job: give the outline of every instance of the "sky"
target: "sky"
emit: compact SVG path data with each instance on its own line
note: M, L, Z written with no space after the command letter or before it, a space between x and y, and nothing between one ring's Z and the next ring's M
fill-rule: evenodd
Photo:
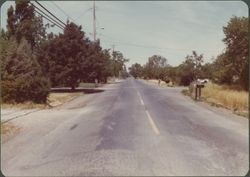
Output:
M114 49L122 52L125 58L129 58L128 66L136 62L141 64L145 64L150 56L155 55L161 55L166 57L169 65L176 66L182 63L185 59L185 55L190 55L194 49L199 54L204 54L204 62L211 62L213 57L215 57L225 49L225 44L221 41L224 37L223 26L226 26L231 17L236 16L243 16L248 17L248 6L242 1L96 1L97 35L101 42L102 48L111 48L114 44ZM84 31L89 38L93 40L93 1L38 1L43 5L61 20L66 22L68 19L83 27ZM6 1L1 8L1 27L6 28L7 10L12 3L13 6L14 1ZM56 33L63 32L57 26L46 30Z

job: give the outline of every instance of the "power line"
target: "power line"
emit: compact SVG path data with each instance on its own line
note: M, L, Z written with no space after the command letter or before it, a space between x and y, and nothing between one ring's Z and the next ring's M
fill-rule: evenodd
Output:
M93 2L93 33L94 43L96 40L96 18L95 9L96 11L95 6L95 0Z
M116 42L118 41L114 42L117 44L131 46L143 48L149 48L164 49L172 49L174 48L166 48L154 46L150 46L138 44L133 43L121 42ZM173 49L175 50L189 50L191 49ZM102 35L105 36L107 35Z
M74 21L74 19L70 17L67 13L54 2L53 1L49 1L55 6L62 12L70 19L73 21Z
M63 29L66 24L59 19L54 15L47 9L41 4L36 0L34 1L45 10L56 19L60 22L63 24L61 24L59 23L46 14L40 9L32 4L35 8L39 10L41 13L39 13L37 10L36 12L49 21L60 28ZM189 50L189 51L194 49L186 49L174 48L164 47L152 46L139 44L124 42L115 42L116 44L130 46L138 47L143 48L150 48L161 49L174 50L185 51ZM96 38L96 22L99 27L99 22L96 18L95 9L96 11L95 2L94 0L93 4L93 8L87 9L84 13L88 12L91 9L93 9L93 30L94 42ZM59 7L56 3L52 2L50 3L52 3L61 11L68 17L71 19L72 19L68 14ZM105 37L109 37L107 38L115 39L110 37L109 36L101 34ZM216 51L214 50L206 50L209 51ZM42 13L45 15L40 14ZM80 17L79 15L78 19ZM115 40L117 40L116 38ZM51 19L48 19L49 18Z
M58 25L53 22L48 18L39 12L35 10L33 10L47 20L61 29L64 30L64 28Z
M31 3L30 3L35 9L33 10L44 18L46 19L58 27L62 29L64 29L64 26L63 26L56 21L51 17L49 16L44 12L33 4Z
M121 42L114 38L102 34L102 36L107 37L105 38L109 38L113 41L111 42L121 45L131 46L143 48L149 48L153 49L151 48L158 49L170 50L185 51L189 51L194 49L187 49L179 48L175 48L163 47L153 46L138 44L125 42ZM211 51L215 52L216 51L217 53L217 50L205 50L207 51ZM116 40L116 42L115 42L112 40Z
M92 10L92 8L89 8L83 12L82 15L81 15L74 19L75 22L77 20L84 15L90 10Z
M51 15L65 26L67 25L63 22L53 14L46 8L36 0L35 1L36 3L46 11Z

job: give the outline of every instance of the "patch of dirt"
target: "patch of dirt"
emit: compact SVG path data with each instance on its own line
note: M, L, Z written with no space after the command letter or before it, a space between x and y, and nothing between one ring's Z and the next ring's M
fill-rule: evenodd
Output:
M72 100L78 96L83 95L82 93L50 93L49 97L48 98L48 103L50 107L55 107L63 104Z
M233 110L233 112L237 115L241 116L246 117L248 118L249 116L249 112L246 110Z
M17 127L17 126L10 122L6 122L8 123L1 123L1 134L2 142L5 142L16 135L21 131L21 127Z

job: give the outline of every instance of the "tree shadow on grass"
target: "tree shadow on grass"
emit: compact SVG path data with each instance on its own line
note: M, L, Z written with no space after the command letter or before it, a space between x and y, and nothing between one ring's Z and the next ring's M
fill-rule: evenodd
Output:
M94 88L77 88L73 90L70 88L51 88L50 92L51 91L53 93L70 93L83 92L85 94L91 94L103 92L105 90Z
M106 83L110 85L111 84L119 84L119 82L115 82L111 83Z

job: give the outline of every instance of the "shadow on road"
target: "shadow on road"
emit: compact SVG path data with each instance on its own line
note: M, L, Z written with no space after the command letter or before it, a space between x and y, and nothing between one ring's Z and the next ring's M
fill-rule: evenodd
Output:
M90 94L103 92L104 90L96 88L77 88L74 90L73 90L70 88L51 88L51 92L56 93L66 93L64 92L71 93L78 92L82 92L86 94Z

